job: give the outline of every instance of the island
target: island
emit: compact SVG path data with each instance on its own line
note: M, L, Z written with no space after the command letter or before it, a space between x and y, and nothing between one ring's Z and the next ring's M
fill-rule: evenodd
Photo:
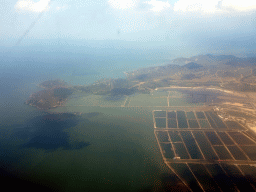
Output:
M42 84L37 85L45 90L42 90L32 94L25 103L32 106L39 108L37 109L42 109L44 110L57 107L63 105L67 99L73 92L73 88L68 86L64 81L60 80L51 80L40 83Z

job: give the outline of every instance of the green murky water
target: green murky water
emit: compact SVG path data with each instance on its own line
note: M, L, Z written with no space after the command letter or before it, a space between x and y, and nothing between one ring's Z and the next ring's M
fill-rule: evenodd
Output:
M30 131L21 138L20 133L15 135L17 139L8 145L8 139L13 138L14 133L6 133L5 149L10 151L9 155L12 160L10 166L17 175L26 180L48 186L59 191L140 191L158 188L161 184L161 176L170 171L163 162L155 137L152 112L156 107L167 106L167 98L165 93L160 93L151 95L144 94L127 97L116 100L112 100L103 96L95 96L83 94L72 95L72 98L63 106L50 110L50 113L57 114L75 114L75 116L67 117L68 121L59 121L48 115L42 114L43 122L47 122L47 125L41 126L38 120L29 124L25 131ZM75 147L77 144L86 143L86 145ZM49 144L50 141L48 148L41 147ZM62 140L59 138L62 134Z

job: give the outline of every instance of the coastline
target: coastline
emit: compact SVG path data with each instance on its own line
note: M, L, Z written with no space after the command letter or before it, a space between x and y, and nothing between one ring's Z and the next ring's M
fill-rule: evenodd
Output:
M175 86L172 86L168 87L160 87L153 90L166 89L208 89L215 90L231 94L236 94L236 92L228 90L217 88L202 87L185 87Z

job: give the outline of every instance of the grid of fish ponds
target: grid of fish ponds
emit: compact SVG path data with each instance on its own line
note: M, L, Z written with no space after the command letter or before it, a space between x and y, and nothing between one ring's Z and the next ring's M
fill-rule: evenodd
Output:
M215 112L211 111L153 111L156 138L158 142L164 161L180 179L186 185L193 191L256 191L256 165L256 142L254 138L247 134L247 129L235 121L222 121Z
M187 112L183 111L162 111L158 110L160 111L154 111L153 116L154 114L154 127L156 128L177 129L189 129L187 128L196 129L228 129L245 130L243 129L245 128L235 121L229 121L223 122L219 117L219 116L212 111L195 111L197 112L191 111Z
M163 158L167 160L180 159L188 159L192 160L197 159L203 160L234 161L256 161L256 142L242 132L234 131L172 131L174 130L167 131L155 130L155 134L161 150L163 155Z
M207 160L230 161L256 161L256 144L255 140L246 134L246 129L241 125L234 121L224 122L212 111L201 112L169 111L154 111L155 124L156 124L155 134L161 150L164 159L200 159ZM200 120L205 120L207 126L203 128L201 126ZM156 119L160 119L164 122L160 122ZM214 127L208 125L216 125Z
M168 165L171 169L188 188L192 191L200 192L201 191L228 191L232 192L237 191L243 192L244 191L256 191L256 167L251 165L244 165L238 164L234 165L228 164L206 164L184 163L169 163Z

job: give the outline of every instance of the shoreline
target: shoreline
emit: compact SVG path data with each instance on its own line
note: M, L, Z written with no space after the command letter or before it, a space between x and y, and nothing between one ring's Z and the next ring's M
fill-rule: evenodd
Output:
M171 86L169 87L161 87L153 89L156 90L156 91L160 89L206 89L215 90L231 94L235 94L238 93L233 91L217 88L199 87L183 87L175 86Z

